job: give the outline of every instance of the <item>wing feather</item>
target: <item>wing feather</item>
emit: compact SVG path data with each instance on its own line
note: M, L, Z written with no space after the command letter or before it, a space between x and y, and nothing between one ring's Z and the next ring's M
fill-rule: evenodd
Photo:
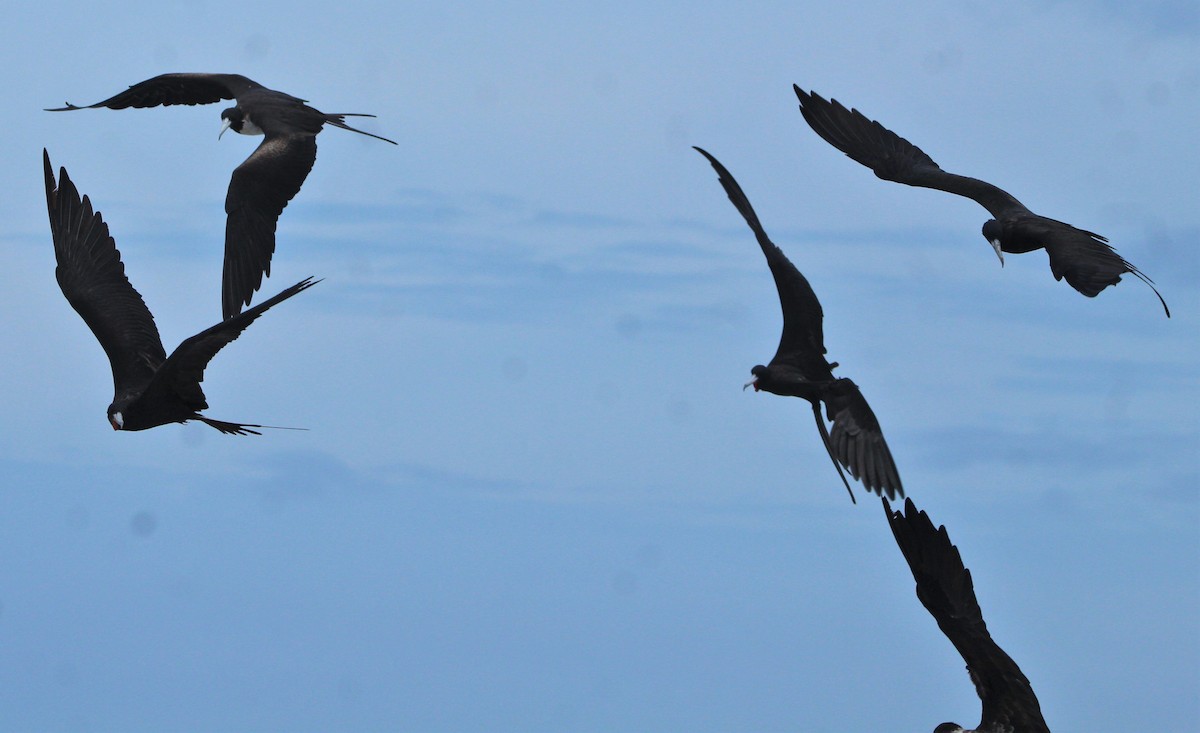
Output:
M275 248L275 235L278 218L288 203L298 192L314 164L317 150L315 135L269 135L250 156L233 172L226 200L227 221L222 292L223 317L228 319L250 303L253 293L260 288L264 275L269 276L271 259Z
M806 379L816 381L833 379L830 366L824 357L826 351L823 339L823 310L811 286L807 280L776 245L770 240L742 189L730 173L717 159L701 148L695 147L713 166L729 198L753 231L766 259L776 284L782 310L783 326L780 343L771 363L787 363L799 369Z
M971 198L998 218L1015 210L1027 210L1020 202L1002 189L981 180L946 172L920 148L854 109L848 109L835 100L826 100L814 93L806 93L794 84L803 117L813 130L829 143L857 162L871 169L879 178L912 186L931 188Z
M1167 316L1171 317L1169 308L1151 280L1116 252L1104 236L1046 217L1032 215L1015 219L1012 225L1021 239L1035 242L1044 248L1048 254L1052 273L1056 280L1065 280L1076 290L1089 297L1094 297L1104 289L1119 282L1124 273L1132 274L1150 287L1160 301Z
M821 397L826 407L826 415L833 425L830 431L836 450L836 457L856 479L860 480L867 490L890 498L903 497L904 491L891 453L876 417L857 385L851 379L841 378L823 387Z
M81 196L64 168L60 168L60 181L56 184L48 153L43 150L47 203L57 264L56 278L64 295L92 331L109 357L116 394L145 385L166 357L153 317L140 295L127 280L119 252L100 213L93 210L90 199Z
M884 505L892 531L916 581L917 596L964 659L982 702L982 719L978 730L997 731L1021 731L1025 733L1049 733L1037 699L1028 680L1013 660L995 643L987 629L974 592L970 571L965 568L958 550L951 542L944 526L936 529L925 511L918 512L910 499L906 499L903 513L893 512L885 499Z
M208 364L222 348L237 339L247 327L270 308L321 281L310 277L286 289L275 296L235 316L225 320L183 341L174 351L157 372L153 384L146 391L169 389L185 401L193 409L198 410L207 408L200 385L204 378L204 372Z
M68 111L81 109L106 107L114 110L177 105L197 105L213 103L224 99L231 100L250 90L263 87L244 76L234 74L184 73L166 73L132 85L128 89L100 102L82 107L67 103L65 107L48 109L46 111Z

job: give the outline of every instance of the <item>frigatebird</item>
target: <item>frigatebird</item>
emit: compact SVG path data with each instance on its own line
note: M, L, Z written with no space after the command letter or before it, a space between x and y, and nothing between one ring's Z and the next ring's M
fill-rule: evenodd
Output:
M43 150L46 196L57 265L55 274L63 294L92 331L109 358L114 384L114 398L106 413L113 430L142 430L174 422L199 420L225 434L257 434L262 425L225 422L197 414L208 406L200 384L209 361L266 310L317 283L310 277L243 312L183 341L168 358L165 352L153 316L125 274L123 261L101 213L93 210L89 197L81 195L63 167L56 184L48 153Z
M951 722L939 724L933 733L1049 733L1036 696L1027 678L1013 660L992 638L988 631L975 595L970 571L965 568L958 550L951 542L944 525L936 529L925 511L918 512L911 499L905 499L904 512L894 511L885 498L883 504L891 529L916 581L916 595L966 662L968 673L982 702L982 719L973 732Z
M853 502L855 498L842 470L842 465L870 491L893 498L904 495L900 478L876 417L855 383L847 378L835 378L831 371L839 365L827 362L823 335L823 310L808 281L768 237L743 191L727 169L705 150L695 147L713 166L729 198L755 234L776 283L783 316L783 328L777 352L768 365L756 365L751 369L752 379L744 386L780 395L800 397L810 402L816 423L827 451ZM833 430L827 429L819 407L823 402Z
M826 100L814 93L807 93L794 84L803 117L814 131L829 143L855 161L871 169L879 178L912 186L936 189L973 199L994 217L983 224L982 233L1004 265L1004 253L1018 254L1043 249L1048 255L1052 274L1086 296L1094 297L1105 288L1119 282L1123 274L1130 273L1151 287L1170 318L1170 310L1150 279L1116 252L1105 237L1057 220L1035 214L1009 193L985 181L944 171L920 148L854 109L849 110L836 100Z
M104 107L116 110L161 106L210 104L222 100L236 100L236 106L223 110L220 137L227 128L244 135L265 135L265 139L232 174L225 205L227 220L222 286L222 317L230 318L251 302L252 295L261 285L264 276L269 276L278 218L290 200L297 194L316 160L315 137L326 123L397 145L394 141L351 127L344 122L344 117L375 117L359 113L324 113L307 105L305 100L265 87L239 74L169 73L145 80L106 100L82 107L71 104L46 111L66 111Z

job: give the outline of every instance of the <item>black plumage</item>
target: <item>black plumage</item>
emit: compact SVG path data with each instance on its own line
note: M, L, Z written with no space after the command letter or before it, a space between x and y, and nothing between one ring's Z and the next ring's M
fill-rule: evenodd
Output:
M794 85L803 117L814 131L829 143L857 162L871 169L879 178L912 186L936 189L973 199L994 216L983 225L982 233L1003 263L1003 253L1023 253L1043 248L1048 255L1052 274L1086 296L1093 297L1107 287L1119 282L1123 274L1130 273L1144 282L1155 292L1169 317L1169 309L1150 279L1116 252L1101 235L1034 213L1007 192L985 181L944 171L921 149L854 109L848 109L835 100L826 100L814 93L807 93Z
M80 194L64 168L60 168L60 179L56 184L48 153L43 151L47 204L57 264L56 278L64 295L92 331L109 358L114 382L114 398L108 409L109 422L115 430L142 430L173 422L199 420L226 434L257 434L262 425L232 423L208 418L197 413L208 407L201 385L208 362L266 310L315 284L310 277L275 296L182 342L168 358L151 313L126 276L121 256L100 213L93 210L90 200Z
M965 568L958 550L951 542L944 526L936 529L925 511L918 511L910 499L906 499L903 512L893 511L885 498L883 504L891 529L916 581L916 595L966 662L968 673L982 702L981 722L974 731L978 733L1050 733L1036 697L1028 680L1014 661L995 642L988 631L975 595L970 571ZM935 728L935 733L960 733L964 728L956 723L944 723Z
M876 417L855 383L848 378L835 378L831 371L838 365L827 362L823 335L823 309L807 280L768 237L743 191L725 167L705 150L697 147L715 169L728 196L754 233L775 280L783 314L783 328L777 352L767 366L757 365L751 371L753 378L746 386L780 395L801 397L811 403L816 423L827 450L853 501L854 496L842 470L842 465L870 491L893 498L904 495L900 478ZM819 407L823 402L833 430L827 429Z
M345 116L374 116L355 113L326 114L307 105L305 100L267 88L243 76L234 74L169 73L135 84L123 92L98 103L82 107L70 104L47 111L64 111L104 107L117 109L206 104L223 100L236 100L236 105L221 112L224 129L250 135L262 134L265 138L255 151L233 172L226 199L227 224L222 285L222 312L225 319L237 314L259 288L264 276L269 276L278 218L290 200L297 194L316 160L316 136L326 123L395 144L392 140L348 126L344 121Z

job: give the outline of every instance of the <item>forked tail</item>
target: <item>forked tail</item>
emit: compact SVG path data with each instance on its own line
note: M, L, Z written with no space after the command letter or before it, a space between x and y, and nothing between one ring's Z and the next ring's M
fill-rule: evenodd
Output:
M853 503L857 503L853 493L846 478L839 462L835 456L830 443L830 437L821 414L819 401L813 401L812 406L816 423L824 445L830 458L833 463L847 490Z
M394 141L378 135L361 130L345 124L344 117L375 117L377 115L361 113L339 113L335 114L325 113L325 119L326 123L334 126L378 139L395 145L399 145Z
M286 427L252 424L241 424L217 420L196 414L191 418L201 421L217 430L223 434L234 435L246 435L250 434L259 435L263 434L253 428L264 429L293 430L307 431L307 428Z
M1130 266L1129 272L1133 274L1149 286L1158 298L1164 309L1166 316L1170 319L1170 311L1165 301L1150 278L1146 276L1136 268L1132 266Z

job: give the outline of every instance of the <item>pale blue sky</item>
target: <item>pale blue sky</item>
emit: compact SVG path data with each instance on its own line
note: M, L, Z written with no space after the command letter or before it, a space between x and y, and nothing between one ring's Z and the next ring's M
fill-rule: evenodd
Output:
M1197 328L1200 23L1193 3L960 3L577 5L282 5L214 2L105 9L77 3L11 11L0 53L7 76L0 187L5 262L0 457L0 730L293 731L928 731L945 719L974 725L980 709L960 659L923 608L875 499L850 505L820 445L806 402L740 391L752 367L773 355L780 329L777 295L757 246L693 144L707 148L736 175L773 238L808 277L825 307L828 354L861 386L881 420L909 493L959 544L992 633L1031 678L1052 731L1186 730L1200 716L1200 439ZM311 274L326 281L268 313L213 361L204 381L212 418L310 428L232 439L199 424L115 434L104 420L112 383L103 351L58 290L41 184L42 146L102 211L169 348L217 320L227 178L258 140L218 134L220 106L49 114L42 107L93 102L164 71L235 71L332 112L375 112L361 126L401 142L397 148L335 129L320 134L317 166L281 219L268 294ZM946 169L995 181L1037 211L1098 232L1157 283L1174 317L1135 279L1088 300L1052 278L1043 253L1009 257L1003 270L978 231L987 213L969 200L882 182L815 136L798 113L792 83L855 106L919 145Z

